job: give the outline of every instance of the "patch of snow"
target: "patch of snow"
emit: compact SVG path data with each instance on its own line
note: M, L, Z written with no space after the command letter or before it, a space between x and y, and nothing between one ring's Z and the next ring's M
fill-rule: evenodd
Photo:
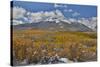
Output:
M66 19L61 20L65 22L67 23L70 24L72 23Z
M74 62L66 58L60 58L59 61L65 63L69 63Z
M56 20L56 23L59 23L59 20Z

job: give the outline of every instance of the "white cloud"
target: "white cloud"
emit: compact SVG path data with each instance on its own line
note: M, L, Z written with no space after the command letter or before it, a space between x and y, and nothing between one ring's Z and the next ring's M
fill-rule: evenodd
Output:
M68 6L67 5L63 5L63 7L67 8Z
M59 10L56 10L56 12L57 16L62 18L63 17L64 17L63 13Z
M67 8L68 6L67 5L63 5L55 3L54 6L55 8L60 7L62 7Z
M71 9L64 9L64 12L73 12L73 10Z
M20 20L12 20L14 26L15 25L22 24L24 22Z
M42 11L33 13L27 12L28 17L30 20L30 22L38 22L42 20L51 20L52 22L52 19L56 18L59 19L65 18L64 17L63 13L59 10L54 10L56 11Z
M97 21L97 17L92 17L92 19L91 17L92 21Z
M79 14L81 13L75 12L71 15L74 17L81 15Z
M43 20L48 21L54 21L54 20L58 23L59 20L64 18L64 16L60 10L54 10L56 11L44 12L43 18L44 17L46 18Z
M44 14L44 17L48 17L52 16L55 17L56 16L54 12L53 11L47 12L48 11L44 12L43 16Z
M59 7L59 5L55 3L54 5L55 9L57 7Z
M29 12L24 9L25 8L18 7L14 7L12 8L13 10L13 18L14 22L18 22L14 20L17 19L21 19L26 20L22 22L29 22L29 23L42 21L45 20L51 20L55 18L60 19L64 18L64 17L63 13L59 10L51 11L45 11L33 12ZM20 22L21 22L21 21L20 20Z
M12 14L13 12L13 17L11 18L16 19L24 17L24 15L26 12L26 10L20 7L13 7L13 11Z
M77 20L73 18L72 18L67 19L71 22L77 22Z

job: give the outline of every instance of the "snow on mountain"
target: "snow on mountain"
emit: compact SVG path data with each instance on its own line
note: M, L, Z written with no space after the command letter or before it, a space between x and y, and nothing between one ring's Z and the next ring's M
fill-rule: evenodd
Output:
M95 31L97 30L97 17L93 17L88 19L86 18L81 18L79 21L78 19L78 23L81 23L85 25Z
M17 7L13 7L13 13L12 11L13 15L12 13L13 17L12 15L13 21L12 19L13 25L16 25L28 23L34 23L43 22L44 20L44 22L48 21L58 23L56 24L60 25L61 28L63 28L63 24L62 26L61 22L64 22L69 24L78 22L77 23L85 24L84 25L94 30L95 31L96 31L97 25L97 17L87 18L81 18L77 20L74 18L66 18L61 11L57 9L58 10L51 11L47 11L33 12L29 12L24 9L25 8Z

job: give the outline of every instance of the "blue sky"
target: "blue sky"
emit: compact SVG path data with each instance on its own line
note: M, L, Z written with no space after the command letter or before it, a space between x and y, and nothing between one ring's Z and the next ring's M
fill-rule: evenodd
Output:
M13 1L13 8L15 6L24 8L25 9L30 12L34 12L45 11L53 11L57 9L61 11L64 15L65 17L70 18L82 18L82 17L86 18L93 17L97 17L97 7L95 6L84 5L80 5L66 4L61 4L47 3L36 2L32 2L18 1Z

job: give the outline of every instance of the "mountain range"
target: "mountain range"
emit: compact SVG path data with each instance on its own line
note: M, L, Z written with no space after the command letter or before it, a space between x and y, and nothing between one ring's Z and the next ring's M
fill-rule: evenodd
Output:
M73 18L66 18L60 10L54 10L56 11L51 11L47 12L49 11L45 12L41 11L42 12L34 12L36 13L27 12L27 13L25 12L23 16L19 18L13 17L13 20L11 22L15 30L16 29L32 29L32 28L45 30L58 31L96 31L97 29L97 19L96 17L88 18L90 19L82 18L77 20ZM18 13L17 14L18 16Z

